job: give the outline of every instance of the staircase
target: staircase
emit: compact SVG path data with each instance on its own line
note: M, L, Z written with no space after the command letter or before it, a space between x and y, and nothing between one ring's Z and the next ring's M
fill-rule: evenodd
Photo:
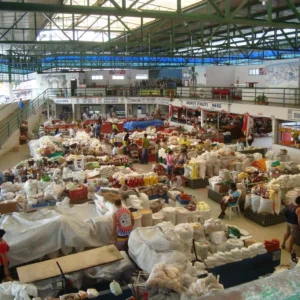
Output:
M0 132L0 147L5 143L14 132L20 128L21 122L22 121L28 120L28 119L31 115L35 114L36 110L39 108L48 101L48 90L45 90L45 91L32 100L27 102L24 106L22 110L18 110L12 114L10 118L5 118L2 123L1 121Z

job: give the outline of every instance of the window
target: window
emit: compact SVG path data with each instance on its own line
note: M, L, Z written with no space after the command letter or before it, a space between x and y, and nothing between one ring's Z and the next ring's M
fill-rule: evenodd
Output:
M91 78L93 80L103 80L103 75L92 75Z
M136 77L137 80L147 80L148 78L148 74L137 74Z
M255 75L259 75L260 71L259 73L259 68L255 68L257 69L249 69L248 71L248 75L252 76Z
M112 75L112 79L115 80L124 80L125 77L122 75Z

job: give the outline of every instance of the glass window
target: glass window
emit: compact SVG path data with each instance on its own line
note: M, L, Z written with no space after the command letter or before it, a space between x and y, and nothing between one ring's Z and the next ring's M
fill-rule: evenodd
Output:
M103 75L92 75L91 78L93 80L103 80Z
M124 80L125 77L122 75L112 75L112 79L115 80Z
M137 74L136 77L137 80L147 80L148 78L148 74Z

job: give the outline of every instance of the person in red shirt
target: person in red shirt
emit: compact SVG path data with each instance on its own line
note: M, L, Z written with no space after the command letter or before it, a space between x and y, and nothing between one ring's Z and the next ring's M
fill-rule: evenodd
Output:
M8 266L9 266L9 261L7 256L8 250L9 252L9 247L5 240L3 238L6 232L2 229L0 229L0 284L5 278L10 277L10 274Z

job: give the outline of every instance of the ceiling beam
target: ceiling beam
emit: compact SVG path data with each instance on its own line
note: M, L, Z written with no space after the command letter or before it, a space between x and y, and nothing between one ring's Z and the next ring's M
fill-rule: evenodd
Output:
M147 18L170 19L175 19L179 21L192 21L213 22L227 24L240 24L264 27L285 28L300 29L300 23L282 23L274 21L272 23L265 20L241 18L231 18L218 16L214 14L192 13L183 12L179 14L177 12L145 10L139 11L131 9L118 9L107 7L92 7L80 5L63 5L51 4L29 3L5 2L0 2L0 11L7 11L40 12L71 14L104 15L124 17L140 17Z

